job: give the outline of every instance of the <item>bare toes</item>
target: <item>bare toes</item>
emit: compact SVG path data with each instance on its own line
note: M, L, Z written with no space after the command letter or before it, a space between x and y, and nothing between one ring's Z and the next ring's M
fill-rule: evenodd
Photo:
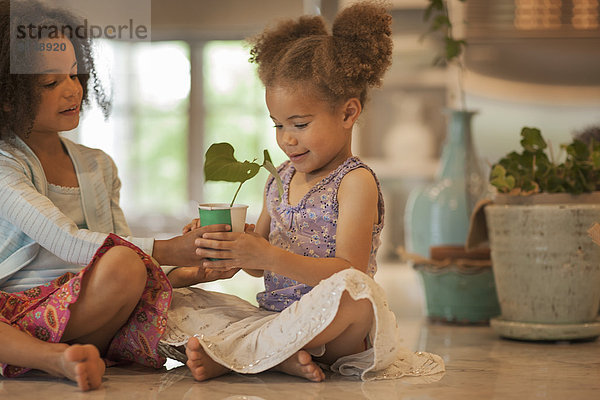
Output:
M188 360L186 364L190 370L195 380L202 381L210 379L224 374L230 371L229 369L214 361L204 350L196 337L192 337L188 342L186 349L186 353Z
M321 369L312 359L309 353L303 350L302 349L273 369L286 373L290 375L297 376L316 382L322 381L325 377Z
M101 385L102 377L105 371L105 366L104 362L100 357L99 352L95 346L91 345L74 345L65 349L61 355L62 359L60 363L61 369L61 375L76 382L82 391L86 391L96 389Z

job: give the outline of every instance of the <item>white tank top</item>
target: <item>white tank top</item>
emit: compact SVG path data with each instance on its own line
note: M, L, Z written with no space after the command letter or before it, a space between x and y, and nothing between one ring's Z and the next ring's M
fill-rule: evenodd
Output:
M84 266L68 263L42 247L35 259L28 265L13 275L5 284L2 290L8 292L19 292L51 281L67 272L78 273ZM80 189L79 187L66 187L50 184L49 185L48 197L56 206L60 211L76 223L81 230L87 228L83 212Z

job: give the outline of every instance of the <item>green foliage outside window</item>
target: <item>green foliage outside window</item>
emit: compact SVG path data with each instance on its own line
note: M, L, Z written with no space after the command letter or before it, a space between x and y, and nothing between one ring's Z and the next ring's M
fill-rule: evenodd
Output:
M189 60L189 47L187 43L175 41L138 45L133 50L134 73L131 77L130 85L133 89L132 111L135 116L132 120L134 137L128 142L136 144L127 149L129 172L129 185L134 188L133 196L136 200L136 212L145 213L160 213L179 216L188 203L187 180L188 173L187 144L190 81Z
M286 158L277 146L273 124L269 117L264 98L264 88L257 76L255 66L248 62L249 55L248 50L241 41L209 42L205 47L203 56L204 62L204 81L205 133L204 144L206 150L212 143L227 142L234 144L236 158L243 160L253 160L257 154L262 154L264 149L268 149L276 167ZM268 177L268 171L261 169L256 178L241 191L236 202L250 205L249 214L255 216L259 214L262 206L264 185ZM227 182L205 182L204 187L204 201L224 203L231 200L239 185Z
M150 106L143 107L139 112L135 130L137 147L131 149L131 162L138 166L133 172L136 191L140 209L158 211L174 215L181 213L181 209L187 202L187 162L188 100L184 99L172 109L166 110Z

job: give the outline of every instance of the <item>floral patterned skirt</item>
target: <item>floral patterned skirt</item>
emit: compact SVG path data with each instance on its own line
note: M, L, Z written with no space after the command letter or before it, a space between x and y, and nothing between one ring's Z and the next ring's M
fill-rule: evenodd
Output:
M146 266L147 272L147 283L141 298L126 324L119 330L111 342L106 357L113 361L131 361L160 369L166 360L157 350L159 341L166 328L167 318L167 311L171 302L172 290L170 283L160 267L146 254L133 244L111 233L94 256L90 264L77 274L67 273L49 283L16 293L8 293L0 291L0 322L8 324L41 340L56 343L60 341L69 320L70 314L69 306L77 301L81 288L81 282L83 277L95 262L114 246L126 246L136 251ZM0 374L6 377L17 377L30 369L0 363Z

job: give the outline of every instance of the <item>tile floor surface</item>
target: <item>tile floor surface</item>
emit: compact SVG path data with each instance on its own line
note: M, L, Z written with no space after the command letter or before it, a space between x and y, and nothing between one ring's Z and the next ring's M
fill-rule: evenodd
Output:
M54 400L89 399L115 400L128 399L222 399L234 400L307 399L448 399L600 399L600 340L573 343L567 342L540 343L515 341L502 339L488 326L465 326L433 324L418 315L422 310L422 295L418 290L418 282L410 269L387 267L377 274L387 293L417 293L406 298L390 298L391 306L398 316L399 325L403 330L406 346L415 350L424 350L440 354L446 362L447 371L442 375L430 378L428 383L421 378L405 378L387 381L366 382L329 375L324 383L313 383L279 373L269 372L256 375L229 374L206 382L195 382L186 368L171 360L161 371L136 366L116 367L107 370L102 387L97 391L81 393L73 383L36 372L19 379L0 379L0 399Z

